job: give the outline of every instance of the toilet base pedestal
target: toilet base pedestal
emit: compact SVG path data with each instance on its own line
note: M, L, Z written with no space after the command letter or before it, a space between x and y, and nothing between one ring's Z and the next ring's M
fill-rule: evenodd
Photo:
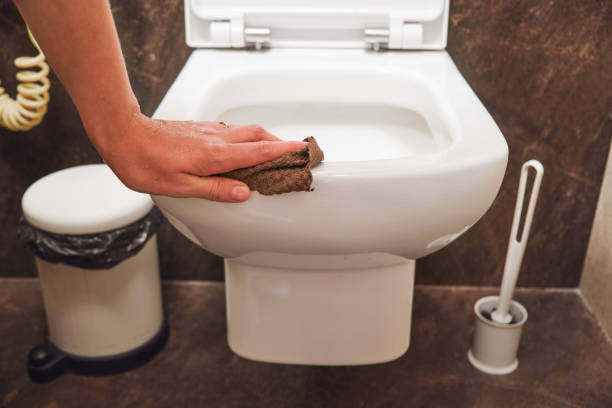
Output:
M249 359L268 362L316 365L357 365L387 362L403 355L409 346L415 261L384 254L330 255L293 255L257 253L225 261L225 274L229 345L236 354Z

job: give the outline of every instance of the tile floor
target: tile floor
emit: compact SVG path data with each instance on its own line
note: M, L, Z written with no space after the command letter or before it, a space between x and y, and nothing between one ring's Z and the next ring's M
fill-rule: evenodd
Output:
M48 384L31 383L25 371L25 358L29 349L41 341L44 331L44 315L38 283L35 279L0 279L0 407L54 408L87 407L422 407L612 407L612 347L576 290L519 289L515 297L530 312L519 351L520 364L516 372L506 376L490 376L476 371L466 359L473 329L473 303L480 297L495 293L493 288L416 286L414 305L412 343L408 353L392 363L357 367L312 367L257 363L240 358L231 352L226 342L223 284L199 282L164 283L164 294L171 332L167 348L146 365L130 372L107 377L84 377L68 374Z

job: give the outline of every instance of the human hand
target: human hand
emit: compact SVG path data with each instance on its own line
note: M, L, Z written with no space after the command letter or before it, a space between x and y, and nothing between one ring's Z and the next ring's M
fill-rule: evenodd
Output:
M139 113L133 115L127 124L102 137L92 139L102 157L124 184L131 189L139 192L177 197L199 197L221 202L241 202L249 199L250 191L247 185L239 181L212 175L250 166L278 158L285 153L300 149L306 145L303 141L282 141L257 125L241 126L232 125L228 127L219 122L198 122L170 121L151 119Z

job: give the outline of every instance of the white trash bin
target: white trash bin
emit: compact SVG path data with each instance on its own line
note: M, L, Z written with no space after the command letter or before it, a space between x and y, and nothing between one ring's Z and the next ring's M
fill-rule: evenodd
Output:
M70 168L47 175L30 186L22 198L23 219L19 234L33 250L40 280L48 327L48 343L33 348L28 358L28 370L32 379L48 382L67 370L79 373L96 375L124 371L146 362L164 346L167 336L167 327L163 312L158 260L156 230L162 217L148 195L135 192L126 188L106 165L96 164Z

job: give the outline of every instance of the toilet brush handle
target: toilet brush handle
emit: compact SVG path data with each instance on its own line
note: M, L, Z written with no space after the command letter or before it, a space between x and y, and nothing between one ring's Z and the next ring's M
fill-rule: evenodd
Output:
M511 320L511 316L508 314L513 293L516 283L527 243L535 207L540 189L544 169L541 163L536 160L530 160L522 166L517 198L505 264L498 306L492 316L495 321L500 321L508 324ZM535 176L527 210L525 216L523 229L520 238L517 237L523 206L529 168L535 169Z

